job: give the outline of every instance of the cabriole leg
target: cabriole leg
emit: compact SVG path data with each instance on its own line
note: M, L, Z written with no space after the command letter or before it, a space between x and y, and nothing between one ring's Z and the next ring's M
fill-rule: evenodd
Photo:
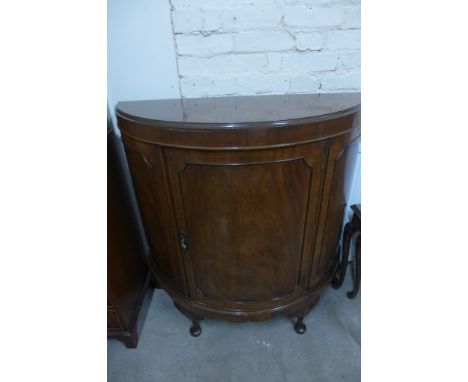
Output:
M352 222L346 224L344 229L343 238L343 252L342 252L340 264L337 271L331 284L334 289L340 288L344 281L348 264L348 259L351 240L352 237L355 232Z
M190 329L190 333L193 337L197 337L201 334L202 330L200 325L200 321L204 319L204 318L185 309L181 306L175 302L174 303L175 307L183 314L192 321L192 325Z
M305 324L303 322L303 317L299 317L296 322L294 326L294 330L299 334L303 334L305 333L307 328Z
M360 254L361 250L360 251L361 245L361 236L358 236L357 240L356 241L356 247L355 260L354 258L356 271L354 282L354 286L353 290L347 293L347 297L351 299L355 298L358 292L360 287L361 271L361 258Z
M193 320L192 323L192 327L191 325L190 332L191 336L196 337L197 337L201 334L202 330L199 321Z

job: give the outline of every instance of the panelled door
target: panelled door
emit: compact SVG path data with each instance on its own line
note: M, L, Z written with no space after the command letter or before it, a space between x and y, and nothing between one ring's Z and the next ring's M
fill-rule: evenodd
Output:
M234 306L241 302L266 303L286 301L300 294L306 288L313 260L313 252L317 223L326 146L325 141L271 150L221 151L203 151L166 148L165 154L169 180L179 233L179 246L183 256L191 297L213 305Z

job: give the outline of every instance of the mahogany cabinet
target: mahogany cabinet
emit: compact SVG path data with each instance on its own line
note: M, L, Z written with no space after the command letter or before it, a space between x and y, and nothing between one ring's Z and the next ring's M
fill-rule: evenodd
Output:
M132 202L131 183L127 179L125 171L126 164L120 141L113 131L111 122L108 115L107 146L107 251L107 331L108 337L120 339L129 347L136 347L138 340L137 327L141 309L144 299L146 306L151 292L147 290L150 274L149 268L146 260L146 248L141 231L139 230L137 212Z
M193 321L190 333L195 336L201 333L199 321L210 316L237 322L265 320L278 313L298 318L294 329L301 334L307 329L302 320L319 299L321 291L331 279L339 258L337 250L360 132L360 93L336 94L224 97L193 99L120 102L116 108L118 122L151 249L150 267L157 282L172 298L176 307Z

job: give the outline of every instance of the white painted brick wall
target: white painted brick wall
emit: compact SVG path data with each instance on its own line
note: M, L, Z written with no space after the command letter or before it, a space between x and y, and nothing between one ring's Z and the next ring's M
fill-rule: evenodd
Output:
M230 0L225 2L217 0L169 0L170 6L182 97L264 94L307 93L343 91L360 91L360 0Z

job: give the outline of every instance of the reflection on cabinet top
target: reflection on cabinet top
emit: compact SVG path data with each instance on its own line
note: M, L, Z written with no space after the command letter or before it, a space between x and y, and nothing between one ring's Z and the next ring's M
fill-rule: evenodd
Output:
M273 95L218 97L183 99L174 99L119 102L116 107L116 112L119 117L130 121L160 125L183 126L187 128L200 126L196 124L203 124L205 128L237 128L247 125L252 126L257 124L276 126L292 125L333 119L357 112L360 108L360 93L331 93L327 94L309 94Z

